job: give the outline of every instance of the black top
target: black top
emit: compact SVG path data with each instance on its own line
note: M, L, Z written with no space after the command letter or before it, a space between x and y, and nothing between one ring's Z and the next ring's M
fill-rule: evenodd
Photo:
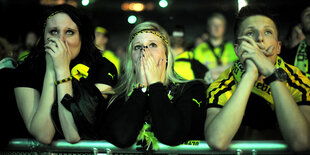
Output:
M0 83L1 87L0 92L1 103L0 114L1 129L0 136L0 151L3 146L5 148L10 140L13 138L27 138L31 137L26 128L18 110L14 94L14 89L13 85L14 81L14 73L15 69L3 68L5 69L0 69Z
M206 115L206 89L204 84L198 81L194 81L183 84L171 84L168 88L161 83L157 83L150 85L147 92L145 93L139 88L135 88L127 101L125 101L125 96L116 98L107 110L106 114L101 117L100 130L100 134L108 141L119 147L128 147L135 143L140 130L145 122L151 125L151 129L154 133L155 137L162 143L170 145L177 145L188 140L193 140L204 139L203 132Z
M281 49L281 53L280 55L286 63L293 65L294 65L296 56L298 50L299 44L294 47L292 48L283 47L282 51ZM309 50L310 52L310 47L308 44L306 49L307 55L307 59L310 60L310 55ZM308 65L308 73L310 73L310 65Z
M24 63L17 68L17 76L15 84L15 87L28 87L33 88L37 90L41 93L43 88L44 77L45 75L46 65L45 61L42 61L37 64L35 68L32 68L30 63L29 61L25 61L25 63ZM100 57L97 62L92 66L85 65L89 67L89 68L87 80L94 84L96 83L100 83L108 85L113 86L116 84L117 80L117 72L116 68L113 63L112 63L104 57ZM70 67L71 68L75 67L73 63Z
M74 100L72 100L69 108L65 104L65 106L72 114L80 135L82 139L89 139L94 137L92 133L85 129L85 123L89 123L88 121L92 122L95 116L91 115L89 111L93 112L101 102L102 96L100 92L95 86L96 83L99 83L109 85L112 87L116 84L117 80L117 72L116 68L113 63L106 59L107 58L99 57L95 64L89 67L88 75L87 79L81 78L79 82L78 80L72 79L72 85L74 97ZM16 71L16 80L15 87L28 87L33 88L37 90L41 93L43 88L44 77L46 68L46 64L44 60L34 66L27 61L18 67ZM63 138L58 114L58 110L57 97L51 111L54 126L57 132L53 139ZM71 64L70 68L74 67L77 64ZM64 104L62 99L62 104Z

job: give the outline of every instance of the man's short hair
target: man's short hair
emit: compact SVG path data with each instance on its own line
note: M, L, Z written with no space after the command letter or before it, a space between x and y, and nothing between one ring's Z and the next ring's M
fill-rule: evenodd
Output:
M225 16L221 13L215 12L217 13L213 13L209 18L208 17L207 24L208 29L210 25L212 19L217 18L223 21L225 26L226 26L226 20Z
M272 13L270 9L265 6L261 5L249 5L242 8L241 9L237 15L235 19L234 30L234 36L235 42L237 41L239 30L239 28L244 20L251 16L260 15L265 16L271 19L274 23L276 27L277 31L278 31L278 25L278 21L274 13ZM279 32L278 32L278 36L279 36Z

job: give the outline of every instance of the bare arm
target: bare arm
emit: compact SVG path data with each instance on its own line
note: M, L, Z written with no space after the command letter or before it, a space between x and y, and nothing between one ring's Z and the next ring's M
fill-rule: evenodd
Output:
M241 124L249 97L257 77L257 73L251 74L253 73L245 73L242 78L235 91L231 97L222 109L218 108L209 108L207 111L207 116L205 124L205 136L209 146L215 149L220 150L226 150L231 141L238 130Z
M309 129L310 121L310 106L298 106L294 100L290 92L284 83L279 81L275 81L270 84L271 88L272 96L275 104L275 108L276 114L282 134L284 138L288 143L292 149L296 151L300 151L305 150L310 148L310 127Z
M48 144L52 141L55 131L52 120L51 116L51 112L52 106L55 100L55 96L56 92L54 83L55 79L55 74L53 71L47 70L45 74L43 87L41 97L38 91L32 88L24 87L18 87L14 89L15 94L18 108L27 128L31 135L32 135L39 141L43 143Z

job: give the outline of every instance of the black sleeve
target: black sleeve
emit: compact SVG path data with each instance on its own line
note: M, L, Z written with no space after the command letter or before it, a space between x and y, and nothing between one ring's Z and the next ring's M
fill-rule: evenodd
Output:
M112 86L113 88L117 82L118 77L117 72L117 70L113 63L112 63L107 59L103 57L101 57L98 61L98 63L92 68L90 68L90 74L89 74L93 80L94 83L101 83Z
M205 114L205 89L203 84L196 84L189 87L184 86L184 91L177 95L179 99L175 99L173 104L169 99L165 88L162 83L157 83L150 86L149 91L149 100L148 100L150 108L152 119L152 128L156 137L157 137L159 141L165 144L172 145L177 145L187 140L189 135L191 135L191 129L195 127L194 123L197 118L193 118L197 115L197 112L202 112L195 110L202 108ZM195 99L198 103L194 102ZM200 126L203 128L203 125Z
M127 102L125 102L124 97L119 97L114 100L108 108L106 113L103 117L102 121L100 123L100 135L104 137L108 141L116 146L121 148L128 147L132 145L136 142L137 137L143 125L145 112L146 95L139 89L134 89L134 90Z
M45 62L43 65L43 63L39 65L38 64L36 68L31 68L30 65L31 65L30 62L25 62L16 68L14 80L15 80L14 84L14 88L17 87L26 87L33 88L39 91L40 93L42 90L45 73Z

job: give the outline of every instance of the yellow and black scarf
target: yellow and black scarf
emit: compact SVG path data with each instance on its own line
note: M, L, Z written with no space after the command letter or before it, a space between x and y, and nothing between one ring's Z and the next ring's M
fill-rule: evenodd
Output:
M256 81L256 82L252 90L252 94L253 93L262 97L271 104L272 109L274 109L274 105L272 95L271 97L271 93L270 86L266 84L259 81ZM240 61L236 61L238 62L235 62L233 67L232 70L235 81L238 83L240 82L242 76L245 71L245 70L241 62ZM283 68L285 71L285 64L283 60L279 57L278 56L276 62L275 67L278 68Z
M301 71L305 73L308 78L310 77L310 74L308 74L309 60L308 62L307 52L306 47L307 49L307 45L305 40L304 40L299 44L295 59L294 64L294 66L298 67Z

